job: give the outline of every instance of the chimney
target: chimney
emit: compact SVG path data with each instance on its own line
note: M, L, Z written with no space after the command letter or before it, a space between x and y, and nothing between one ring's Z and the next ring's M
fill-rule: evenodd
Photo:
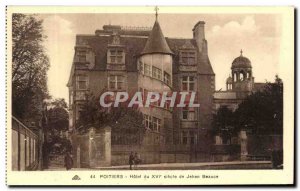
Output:
M121 30L121 26L119 25L104 25L103 28L104 31L110 31L108 32L115 31L120 31Z
M200 52L202 52L203 46L203 45L205 42L205 23L204 21L200 21L194 26L193 31L193 38L196 40L199 51Z

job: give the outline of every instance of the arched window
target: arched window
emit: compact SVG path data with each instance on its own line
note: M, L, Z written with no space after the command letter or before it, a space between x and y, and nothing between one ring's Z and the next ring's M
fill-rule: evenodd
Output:
M231 90L232 88L232 84L228 83L227 86L227 90Z
M239 75L239 79L240 81L244 81L244 73L240 72Z

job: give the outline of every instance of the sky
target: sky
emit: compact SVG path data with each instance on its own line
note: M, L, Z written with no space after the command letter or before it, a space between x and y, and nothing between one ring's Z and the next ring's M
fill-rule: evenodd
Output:
M165 37L186 38L192 38L192 30L195 24L199 21L205 21L205 37L208 42L208 54L214 71L216 75L216 90L225 90L225 81L231 72L230 68L233 60L240 55L240 50L243 49L243 55L249 58L252 64L253 75L256 82L274 81L275 76L278 72L278 67L280 55L281 29L281 16L274 14L257 14L253 15L249 14L159 14L158 19ZM44 19L44 32L48 38L45 42L45 47L50 60L50 68L48 72L48 85L50 94L54 98L64 98L68 103L68 90L67 85L74 53L75 38L76 34L94 34L96 29L102 29L102 26L108 24L126 26L133 26L152 27L155 20L155 14L42 14L38 16Z

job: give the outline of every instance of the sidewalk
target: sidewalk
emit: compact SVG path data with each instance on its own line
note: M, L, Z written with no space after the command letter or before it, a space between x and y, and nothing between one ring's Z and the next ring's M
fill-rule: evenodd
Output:
M142 164L137 166L133 166L133 170L201 170L199 169L206 170L214 170L237 169L271 169L273 164L269 161L231 161L229 162L214 162L192 163L170 163L148 164ZM85 168L72 168L71 171L77 171L100 170L129 170L129 165L122 165L120 166L101 167ZM46 170L53 171L66 171L66 169L62 166L54 165L56 166L51 166Z
M134 170L186 170L207 169L258 169L271 169L273 164L269 161L231 161L229 162L214 162L192 163L171 163L149 164L143 164L139 165L136 167L132 166ZM96 167L92 169L113 170L129 170L129 165L124 165L120 166L102 167Z

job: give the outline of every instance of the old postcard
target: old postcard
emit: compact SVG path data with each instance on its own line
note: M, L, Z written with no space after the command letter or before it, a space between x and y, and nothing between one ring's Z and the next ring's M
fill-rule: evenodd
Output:
M14 185L258 185L294 185L294 7L97 7L7 6L7 13L7 152L7 185Z

